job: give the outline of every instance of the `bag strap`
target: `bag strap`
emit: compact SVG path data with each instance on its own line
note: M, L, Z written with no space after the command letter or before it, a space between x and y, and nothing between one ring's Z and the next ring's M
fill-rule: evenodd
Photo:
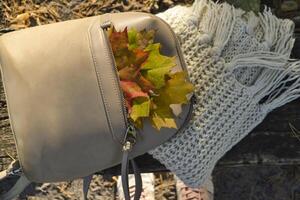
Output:
M0 194L0 199L3 200L10 200L16 198L27 186L31 184L31 181L28 180L24 174L21 174L21 175L13 187L7 192L1 195Z
M123 155L121 167L121 172L122 184L125 200L130 200L129 187L128 179L129 169L128 171L129 165L129 149L125 149L124 147L123 151ZM142 189L142 181L140 172L133 158L132 160L131 158L130 162L132 166L134 174L135 180L135 189L134 200L139 200L141 195Z
M13 187L7 192L1 195L0 194L0 199L3 200L10 200L17 197L31 182L26 177L21 171L20 165L18 160L13 160L10 164L7 169L0 172L0 181L12 176L19 176L18 180L17 181Z
M92 182L93 174L90 175L83 178L83 189L82 187L83 193L83 199L86 200L87 200L88 191L90 186L91 180Z

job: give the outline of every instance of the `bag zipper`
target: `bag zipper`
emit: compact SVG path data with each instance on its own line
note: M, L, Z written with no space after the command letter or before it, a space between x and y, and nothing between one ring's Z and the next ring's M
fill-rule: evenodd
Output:
M122 92L120 92L119 92L120 100L122 103L122 109L124 120L126 126L126 130L123 143L123 151L131 151L131 150L136 142L136 130L135 126L127 119L128 114L124 97ZM110 28L112 23L109 21L105 21L105 22L100 25L102 26L100 26L102 30L109 49L108 53L109 53L115 69L114 71L117 78L117 83L120 91L121 91L121 89L120 82L114 57L109 40L109 39L106 32L107 29Z
M121 89L119 77L117 73L117 69L114 57L109 40L108 36L107 35L106 30L111 27L112 24L111 21L104 21L100 26L102 30L109 49L109 54L113 63L115 69L114 71L117 78L117 80L119 88L120 99L122 103L122 110L125 123L126 127L126 130L123 143L123 151L131 151L135 143L136 143L137 131L133 123L129 121L127 117L128 115L124 97L122 91L121 93ZM180 133L190 120L192 116L193 107L193 103L194 105L196 100L195 94L192 94L191 98L190 99L190 105L188 113L186 118L182 125L176 132L176 134ZM187 69L183 60L182 61L182 56L180 53L179 58L180 60L183 65L183 70L187 73ZM178 48L179 42L175 39L176 48ZM172 30L171 32L174 38L176 38L176 37ZM170 29L169 24L168 27Z

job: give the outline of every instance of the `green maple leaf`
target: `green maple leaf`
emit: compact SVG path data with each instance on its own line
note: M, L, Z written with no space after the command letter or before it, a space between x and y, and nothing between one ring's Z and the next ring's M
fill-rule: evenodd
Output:
M167 128L173 128L177 129L176 121L175 121L173 116L168 116L168 118L165 114L163 118L160 113L159 115L157 112L153 112L150 119L154 128L157 128L155 129L159 130L164 127Z
M142 117L148 117L150 113L150 99L148 98L137 98L133 100L133 103L130 115L131 119L133 119L134 123L138 119Z
M165 84L165 75L169 73L172 68L176 65L175 61L175 57L170 57L161 55L160 52L160 45L161 44L158 43L154 44L148 45L145 51L149 51L149 55L147 60L142 64L141 70L143 70L143 72L142 72L148 80L152 82L157 89L162 88Z
M168 74L166 79L167 79L165 87L161 88L158 92L159 95L156 97L156 101L163 102L165 102L162 104L170 104L168 105L175 104L184 104L188 103L187 94L191 93L193 91L194 87L192 84L186 81L187 74L184 72L177 72L173 74Z
M152 124L152 126L158 130L159 130L164 127L167 128L177 128L176 122L174 118L174 115L170 107L166 104L162 105L160 102L156 102L157 104L154 103L156 108L151 110L150 116L150 120Z
M171 57L162 55L160 54L160 50L161 46L160 43L154 43L156 44L151 44L146 47L145 50L150 52L149 56L146 62L142 64L142 69L153 69L163 67L169 67L171 68L175 66L176 65L175 61L175 57Z
M145 49L148 45L153 43L155 32L154 30L150 30L148 31L144 29L145 30L139 31L138 31L134 28L133 28L129 30L128 33L129 49L137 49L135 48L141 49Z
M160 68L149 70L145 73L145 76L150 82L154 84L155 88L158 88L156 89L163 87L165 84L165 75L169 73L171 68L169 67L160 67Z
M157 91L158 95L153 97L153 102L156 108L154 108L150 116L152 123L155 128L159 130L163 127L172 128L176 128L176 123L174 119L174 115L170 106L170 105L175 104L184 104L188 103L187 95L192 92L194 88L192 84L186 81L186 73L182 72L175 72L177 73L167 75L167 80L165 86Z

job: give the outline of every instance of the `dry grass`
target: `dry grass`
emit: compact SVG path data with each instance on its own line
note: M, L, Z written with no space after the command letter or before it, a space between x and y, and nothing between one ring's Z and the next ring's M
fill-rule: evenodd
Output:
M129 0L131 1L123 0L55 0L51 1L41 0L3 0L1 3L0 28L0 34L9 31L16 30L39 25L80 18L98 15L105 13L121 12L128 11L136 11L156 13L164 10L177 4L191 4L193 0L173 0Z

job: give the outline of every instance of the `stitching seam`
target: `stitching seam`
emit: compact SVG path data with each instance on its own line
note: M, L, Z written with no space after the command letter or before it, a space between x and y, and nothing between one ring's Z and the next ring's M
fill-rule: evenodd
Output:
M90 50L96 74L98 84L100 95L101 93L101 98L103 102L104 106L105 113L106 117L109 127L111 134L114 140L115 139L116 139L114 134L111 122L109 115L108 107L106 99L105 100L103 89L101 85L102 82L100 74L96 66L97 64L94 52L92 46L92 39L91 30L93 27L94 23L93 23L88 32L89 32L88 36L89 42L89 50Z

